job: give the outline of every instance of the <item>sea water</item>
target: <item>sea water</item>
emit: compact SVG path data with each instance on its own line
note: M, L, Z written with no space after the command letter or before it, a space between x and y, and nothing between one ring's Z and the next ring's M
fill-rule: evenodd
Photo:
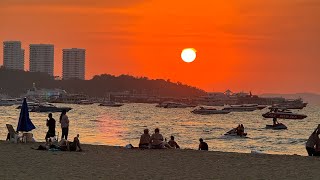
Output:
M155 107L156 104L145 104L131 103L118 107L104 107L97 104L88 105L54 104L58 106L68 106L74 108L67 113L70 121L69 134L69 141L78 134L80 134L81 143L105 145L124 146L130 143L134 146L138 146L140 136L146 127L152 134L155 128L160 128L160 133L168 140L172 134L181 148L192 149L198 149L199 138L203 138L209 145L209 150L215 151L236 152L240 152L249 153L253 151L274 154L293 154L306 155L305 144L307 139L320 122L320 107L309 105L303 110L294 110L294 112L301 113L309 116L302 120L278 120L287 126L288 130L275 130L265 129L265 124L272 124L272 119L265 119L261 115L269 110L267 109L250 112L234 112L222 115L217 114L209 115L202 115L194 114L190 112L193 108L176 108L168 109ZM5 140L7 134L6 123L12 124L16 128L18 121L20 110L13 106L7 107L0 107L0 139ZM34 138L38 141L45 141L45 136L48 128L46 126L47 113L39 113L31 112L30 117L36 128L33 132ZM243 124L248 135L248 138L228 137L222 135L239 124ZM53 116L56 120L56 131L61 137L61 130L59 120L60 113L53 113Z

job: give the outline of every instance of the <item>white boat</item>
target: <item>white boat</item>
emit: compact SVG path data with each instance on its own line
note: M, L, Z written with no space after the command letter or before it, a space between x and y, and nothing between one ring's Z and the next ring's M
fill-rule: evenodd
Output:
M192 107L196 107L195 105L191 105L183 103L171 102L163 102L157 105L156 106L156 107L171 108L183 108Z
M106 101L98 105L101 106L115 107L119 107L124 105L125 104L118 103L111 101Z
M0 106L10 106L20 104L23 102L16 99L1 99L0 102Z
M224 107L223 110L234 112L248 112L257 110L257 107L255 106L251 106L235 105L231 105Z
M195 109L192 111L191 112L195 114L207 115L212 114L226 114L230 113L230 111L224 110L218 110L214 108L209 108L201 107L197 109Z

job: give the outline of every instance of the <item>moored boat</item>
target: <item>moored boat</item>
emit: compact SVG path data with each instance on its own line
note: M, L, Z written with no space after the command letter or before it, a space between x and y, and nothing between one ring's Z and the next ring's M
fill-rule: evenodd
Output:
M195 105L185 104L186 103L171 102L163 102L157 105L156 106L156 107L171 108L185 108L192 107L196 107Z
M29 109L30 112L62 112L64 110L68 112L68 111L72 109L73 108L67 107L58 107L52 104L44 103L46 104L40 104L37 106L30 108Z
M229 105L231 106L227 106L222 109L223 110L234 112L248 112L257 110L257 107L255 106L251 106L235 105Z
M230 111L224 110L218 110L214 108L210 108L200 107L200 108L192 110L191 112L195 114L207 115L212 114L226 114L230 113Z
M125 104L118 103L111 101L106 101L98 105L101 106L115 107L119 107L124 105Z
M265 118L270 118L287 119L303 119L307 117L307 115L302 114L294 113L288 110L284 109L280 109L280 110L276 108L277 109L271 109L271 111L266 113L262 115Z

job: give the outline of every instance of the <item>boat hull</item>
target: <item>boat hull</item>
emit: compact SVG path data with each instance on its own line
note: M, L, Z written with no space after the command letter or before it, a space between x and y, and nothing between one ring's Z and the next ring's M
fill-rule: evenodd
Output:
M286 119L303 119L307 117L307 116L303 114L299 114L285 113L279 113L269 112L262 115L265 118L271 118Z
M287 129L287 126L283 125L285 124L280 123L276 125L266 125L266 129L272 129L276 130Z

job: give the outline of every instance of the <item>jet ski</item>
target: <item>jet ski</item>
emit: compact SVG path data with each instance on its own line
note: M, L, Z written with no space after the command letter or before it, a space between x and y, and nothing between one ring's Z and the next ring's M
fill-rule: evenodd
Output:
M242 137L246 137L247 135L247 133L243 133L243 135L241 136L237 134L236 129L237 128L234 128L224 134L225 136L229 136Z
M276 130L287 129L287 126L283 125L285 124L279 123L278 124L272 125L266 125L266 129L272 129Z

